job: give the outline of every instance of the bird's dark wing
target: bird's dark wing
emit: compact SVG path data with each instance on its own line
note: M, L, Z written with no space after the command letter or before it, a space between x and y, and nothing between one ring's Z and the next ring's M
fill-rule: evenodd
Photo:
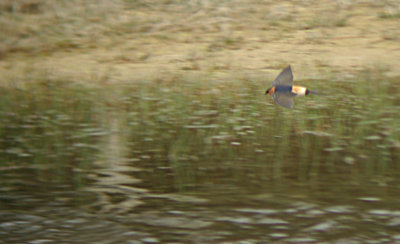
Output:
M291 86L293 82L293 76L292 71L290 65L283 70L281 72L275 79L272 84L272 86L280 85Z
M279 93L274 93L271 95L273 99L278 105L288 108L293 108L294 99L293 99L295 95L294 94L290 92L286 92L282 93L278 92Z

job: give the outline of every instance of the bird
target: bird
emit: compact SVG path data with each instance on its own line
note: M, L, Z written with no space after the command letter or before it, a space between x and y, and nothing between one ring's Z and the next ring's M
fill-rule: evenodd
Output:
M317 92L311 91L305 87L293 85L293 76L290 64L284 69L281 72L274 80L270 88L266 90L265 95L271 95L276 104L286 108L293 108L294 101L294 97L299 96L303 96L311 94L320 94Z

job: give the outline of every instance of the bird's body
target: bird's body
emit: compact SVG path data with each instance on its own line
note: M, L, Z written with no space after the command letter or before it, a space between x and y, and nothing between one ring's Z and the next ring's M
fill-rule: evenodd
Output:
M302 96L307 95L307 88L300 86L294 86L276 85L278 86L274 86L269 92L271 94L276 92L287 93L285 92L290 92L298 96Z
M292 85L293 81L293 76L290 65L281 72L273 82L272 85L265 93L271 95L274 100L277 104L287 108L293 108L293 98L296 96L303 96L311 94L318 94L315 92L313 92L302 86L296 86Z

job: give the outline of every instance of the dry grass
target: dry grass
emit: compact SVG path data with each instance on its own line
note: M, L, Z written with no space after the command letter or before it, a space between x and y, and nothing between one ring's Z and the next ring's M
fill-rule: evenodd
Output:
M14 1L8 0L0 3L0 63L0 72L6 81L16 79L21 70L27 67L43 69L48 72L82 81L90 81L93 74L108 72L109 81L126 81L151 77L156 79L158 75L181 73L201 73L219 77L232 72L246 73L254 72L275 74L276 70L290 63L298 70L297 74L302 78L314 78L323 76L327 69L348 73L378 64L388 67L390 72L399 75L400 56L397 51L400 47L397 36L395 1L386 1L377 3L373 1L338 1L308 2L291 0L287 1L182 1L176 0L150 1L118 0L110 1L100 0L84 1L80 0L62 1L38 0L24 0ZM316 64L324 63L323 67Z
M5 27L1 29L0 35L2 39L1 57L9 56L15 53L22 53L30 55L47 55L54 52L77 49L97 47L107 32L110 27L110 21L105 21L111 18L116 25L119 19L118 12L123 7L110 1L62 1L30 0L28 1L9 1L3 2L0 6L1 13L0 18L1 25Z

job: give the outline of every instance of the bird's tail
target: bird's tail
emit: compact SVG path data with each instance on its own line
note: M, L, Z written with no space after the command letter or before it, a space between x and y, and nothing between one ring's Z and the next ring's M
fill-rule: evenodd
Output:
M307 90L307 95L311 94L314 95L324 95L320 92Z

